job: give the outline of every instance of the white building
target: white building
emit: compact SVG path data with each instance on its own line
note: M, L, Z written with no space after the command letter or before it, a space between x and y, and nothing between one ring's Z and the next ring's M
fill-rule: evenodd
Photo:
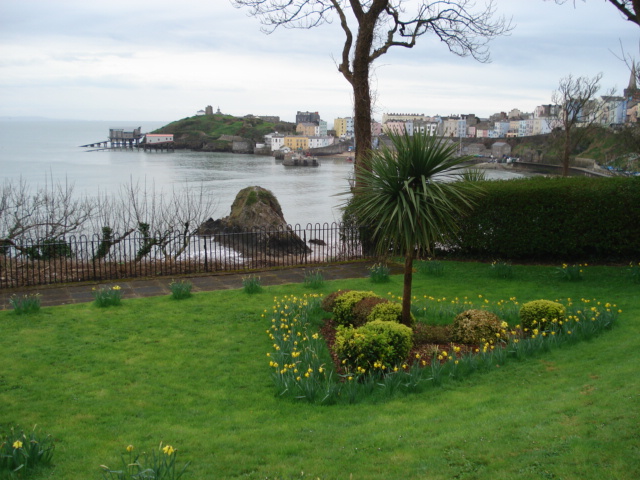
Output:
M443 136L449 138L465 138L468 136L467 129L467 122L466 118L456 117L445 118L443 124Z
M499 121L494 123L494 138L502 138L506 137L509 131L510 126L510 122L508 121Z
M147 144L153 144L170 142L174 142L174 134L145 134L145 140Z
M547 134L551 132L551 126L552 122L549 117L537 117L533 119L533 130L532 135L538 135Z
M534 119L529 119L519 120L518 132L518 136L521 137L532 136L534 129Z
M354 135L354 119L351 117L339 117L334 120L334 129L338 137L345 138L352 138Z
M405 121L395 120L390 120L383 123L382 130L383 128L383 133L388 134L404 135L405 133L406 124Z
M318 136L327 136L327 130L328 130L327 126L327 122L323 120L319 120L318 123Z
M603 113L601 123L606 126L616 125L624 123L626 118L626 107L627 103L624 97L614 96L604 96L601 98L602 104L602 111Z
M417 133L426 134L432 136L436 135L437 133L439 123L434 121L417 121L413 123L413 131Z
M405 122L405 133L410 136L413 136L414 134L414 122L410 120Z
M272 133L264 136L265 140L265 144L270 148L272 152L279 150L284 146L284 134Z
M328 146L333 145L334 141L334 136L312 136L308 137L309 139L309 149L316 148L320 148Z

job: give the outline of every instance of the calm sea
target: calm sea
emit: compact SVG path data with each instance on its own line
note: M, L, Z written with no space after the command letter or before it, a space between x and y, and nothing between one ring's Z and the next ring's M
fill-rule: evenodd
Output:
M213 219L228 215L235 196L242 188L257 185L272 191L280 202L286 221L291 224L323 223L340 220L339 206L345 198L334 196L348 189L348 179L353 170L353 165L345 160L320 159L322 164L318 168L286 167L272 157L183 151L168 153L147 153L143 151L92 151L78 146L107 139L109 127L142 127L143 133L152 131L169 122L125 122L0 120L0 172L3 179L25 179L31 186L42 185L49 179L72 183L78 195L95 195L98 191L116 195L122 185L134 181L167 191L174 187L192 186L198 188L202 185L215 200L216 210L209 213ZM490 175L504 178L518 174L490 171Z

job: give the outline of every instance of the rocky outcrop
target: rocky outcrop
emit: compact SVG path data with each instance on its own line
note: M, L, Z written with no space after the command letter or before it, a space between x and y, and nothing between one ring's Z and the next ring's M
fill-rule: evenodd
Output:
M288 225L284 218L279 202L271 191L258 186L252 186L241 190L237 195L231 207L231 212L229 216L217 220L209 219L200 226L198 234L214 236L217 241L247 256L261 256L303 255L311 251L304 242Z

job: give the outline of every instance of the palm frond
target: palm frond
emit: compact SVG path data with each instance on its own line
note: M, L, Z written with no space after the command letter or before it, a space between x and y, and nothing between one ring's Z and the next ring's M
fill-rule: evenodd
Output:
M370 155L369 168L358 170L354 196L360 221L372 226L380 250L400 249L405 253L416 248L428 248L445 235L456 231L457 219L473 205L473 198L479 193L464 176L465 163L470 157L456 157L457 146L441 138L424 135L390 135L393 149L385 146Z

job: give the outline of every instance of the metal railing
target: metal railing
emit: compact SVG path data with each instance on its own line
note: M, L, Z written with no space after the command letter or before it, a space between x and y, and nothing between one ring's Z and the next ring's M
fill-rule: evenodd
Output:
M299 225L273 230L259 230L241 233L229 233L206 236L191 234L186 235L169 232L146 237L136 232L121 239L82 235L43 241L27 239L9 241L0 239L0 289L37 285L90 281L100 281L138 277L168 276L223 271L240 271L271 267L318 264L336 261L364 258L357 228L336 223L310 224L303 228Z

